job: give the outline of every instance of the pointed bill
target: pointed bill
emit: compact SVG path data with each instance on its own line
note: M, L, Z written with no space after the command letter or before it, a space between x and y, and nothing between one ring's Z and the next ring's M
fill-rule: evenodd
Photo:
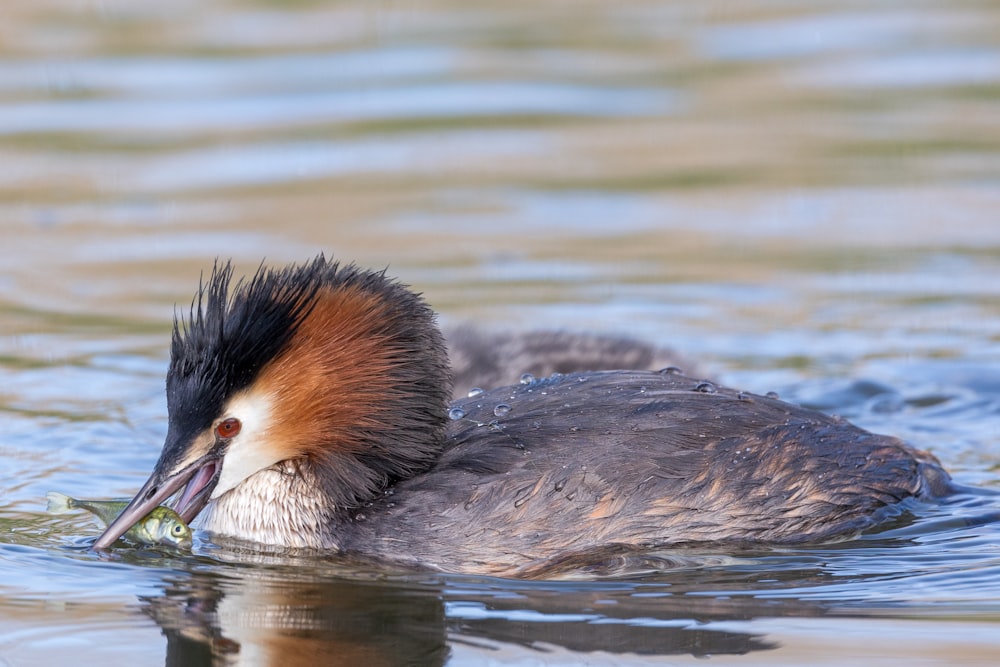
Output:
M213 487L217 481L221 467L219 459L205 457L173 474L165 474L158 465L147 481L132 500L96 540L92 549L97 550L106 550L120 537L150 512L183 487L183 491L175 504L174 509L186 523L192 521L207 503Z

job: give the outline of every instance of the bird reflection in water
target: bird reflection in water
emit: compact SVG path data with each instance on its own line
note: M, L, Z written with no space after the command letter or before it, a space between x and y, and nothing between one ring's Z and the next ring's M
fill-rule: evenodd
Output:
M777 648L775 643L758 634L713 628L710 621L745 620L764 614L822 615L826 611L817 603L783 599L777 609L774 602L750 596L691 597L675 593L670 583L604 582L599 586L557 582L515 583L473 578L439 578L354 571L334 565L328 570L296 564L292 567L257 566L219 572L217 566L173 581L161 596L144 599L144 610L162 629L167 639L167 666L304 665L442 665L457 655L478 662L524 656L542 659L553 654L585 660L591 652L622 656L733 655ZM658 568L695 563L699 559L650 556ZM681 567L675 580L705 586L697 570Z

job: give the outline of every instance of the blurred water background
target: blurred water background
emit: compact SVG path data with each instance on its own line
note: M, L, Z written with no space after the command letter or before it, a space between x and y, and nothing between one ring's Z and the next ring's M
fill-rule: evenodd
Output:
M1000 4L974 0L840 1L750 0L744 2L607 0L324 2L305 0L5 0L0 19L0 665L95 664L593 665L689 664L711 655L713 664L994 665L1000 654L1000 501L1000 383ZM232 554L201 538L190 557L140 550L107 561L86 550L97 531L86 516L46 514L45 491L93 497L130 495L146 479L166 432L163 379L174 304L184 307L216 257L233 257L241 272L322 252L388 271L423 292L447 325L468 321L499 329L557 328L625 333L676 349L725 383L815 406L933 451L970 491L939 506L916 508L888 530L840 545L734 553L658 554L623 576L545 583L380 572L359 563Z

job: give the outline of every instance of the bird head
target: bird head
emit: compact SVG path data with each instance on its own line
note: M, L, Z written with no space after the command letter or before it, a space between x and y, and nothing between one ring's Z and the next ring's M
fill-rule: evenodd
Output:
M263 267L250 279L233 282L232 265L217 263L208 281L201 284L187 318L175 317L167 382L168 431L161 455L147 482L93 545L95 549L105 549L142 517L175 494L174 509L189 523L210 502L252 479L255 474L283 462L306 462L316 471L332 508L357 506L394 481L428 468L442 449L451 381L444 344L431 310L419 296L381 273L340 265L321 256L309 263L271 271Z

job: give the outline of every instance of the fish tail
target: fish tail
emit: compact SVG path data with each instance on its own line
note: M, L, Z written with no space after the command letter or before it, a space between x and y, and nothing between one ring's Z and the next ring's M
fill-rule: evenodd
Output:
M62 493L52 491L45 494L48 501L47 512L57 514L67 512L73 508L74 502L72 498Z

